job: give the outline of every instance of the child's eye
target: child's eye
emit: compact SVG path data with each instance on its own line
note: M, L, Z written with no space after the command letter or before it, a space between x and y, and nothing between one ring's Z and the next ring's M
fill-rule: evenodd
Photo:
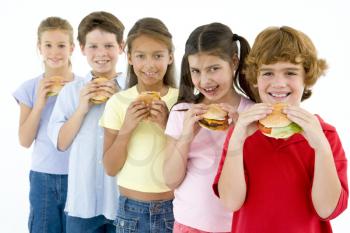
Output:
M212 72L214 72L220 69L220 67L214 66L215 67L210 67L209 71Z
M94 49L98 48L97 47L96 45L90 45L89 48Z
M154 57L157 59L159 59L165 56L162 54L156 54Z
M269 77L273 75L273 73L271 72L264 72L260 75L267 77Z
M45 44L46 49L47 48L51 48L53 46L50 44Z
M136 54L136 56L135 57L139 59L143 59L144 57L144 55L142 54Z
M288 77L289 76L291 76L298 75L294 72L287 72Z
M192 74L198 74L200 72L196 69L191 69L190 72Z
M65 44L61 44L57 46L60 48L65 48L67 46Z
M109 48L107 49L112 48L115 46L112 44L108 44L104 46L106 47L104 48Z

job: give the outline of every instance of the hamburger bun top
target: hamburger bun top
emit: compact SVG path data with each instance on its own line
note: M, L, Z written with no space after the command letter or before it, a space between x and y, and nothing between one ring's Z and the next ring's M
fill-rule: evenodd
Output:
M153 104L151 103L155 100L159 100L161 99L160 94L160 92L150 91L143 91L145 92L141 92L137 98L137 100L142 101L147 105Z
M278 103L273 105L273 109L272 113L267 116L259 121L260 123L266 127L270 128L277 127L284 127L292 123L282 111L285 106L287 106L287 104L285 103Z
M208 104L208 109L206 113L202 114L202 117L208 119L225 120L227 117L228 113L221 108L220 105L216 104L210 104L209 106Z
M103 76L97 76L93 78L92 81L92 82L97 83L101 83L101 84L105 82L109 81L109 79Z

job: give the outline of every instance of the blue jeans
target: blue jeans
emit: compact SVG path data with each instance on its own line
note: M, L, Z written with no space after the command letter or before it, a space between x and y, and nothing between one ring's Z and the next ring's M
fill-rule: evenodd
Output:
M174 221L172 200L164 201L153 201L149 202L133 200L124 196L119 196L119 204L118 208L117 217L114 223L116 226L116 233L172 233Z
M115 227L113 224L113 220L109 220L107 219L102 215L90 218L83 218L75 217L67 215L67 233L115 233Z
M29 195L30 205L30 214L28 224L29 232L34 233L65 233L66 217L64 210L66 200L67 190L67 175L59 175L43 173L32 171L31 170L29 175L30 185L30 191Z

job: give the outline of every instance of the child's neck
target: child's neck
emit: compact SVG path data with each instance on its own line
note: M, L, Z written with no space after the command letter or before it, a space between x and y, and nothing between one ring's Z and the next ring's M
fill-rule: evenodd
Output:
M169 89L169 87L168 86L163 84L163 83L150 86L146 86L139 83L136 86L138 92L140 93L146 91L151 91L160 92L161 97L162 96L166 95Z
M57 76L61 76L65 79L63 80L69 81L73 80L74 76L70 67L63 67L65 68L51 69L46 68L44 75L44 77L49 78L47 77Z

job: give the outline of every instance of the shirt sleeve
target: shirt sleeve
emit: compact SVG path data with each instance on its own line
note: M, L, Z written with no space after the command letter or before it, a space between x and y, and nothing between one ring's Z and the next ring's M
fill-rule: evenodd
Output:
M35 87L35 79L33 80L29 80L25 82L21 85L13 92L13 96L17 102L17 103L21 104L21 103L29 107L29 108L33 108L34 104L35 92L36 85Z
M334 130L325 132L327 138L330 144L332 151L338 176L342 187L341 193L336 207L331 215L325 219L323 219L327 221L333 219L339 215L347 208L348 198L348 192L347 169L347 160L345 156L345 153L343 148L339 137L337 133L334 128Z
M230 128L227 134L224 144L223 148L220 162L218 168L217 173L215 177L214 182L212 186L214 192L219 198L220 196L218 190L218 183L221 176L222 169L226 158L229 142L233 132L234 127L230 127Z
M51 115L48 125L47 133L49 138L54 145L57 150L58 148L58 139L59 133L61 128L64 124L71 116L75 110L73 97L75 93L71 85L67 84L68 85L64 86L57 97L56 102ZM76 94L79 95L79 93Z
M123 119L122 119L120 111L117 109L123 107L118 99L118 95L113 95L107 102L105 106L104 112L99 121L99 125L102 127L111 129L116 130L120 130L123 123Z
M165 132L165 134L175 139L177 139L180 137L183 127L183 126L184 117L186 112L185 108L189 106L184 106L184 104L177 104L179 105L175 105L171 110L169 115Z

